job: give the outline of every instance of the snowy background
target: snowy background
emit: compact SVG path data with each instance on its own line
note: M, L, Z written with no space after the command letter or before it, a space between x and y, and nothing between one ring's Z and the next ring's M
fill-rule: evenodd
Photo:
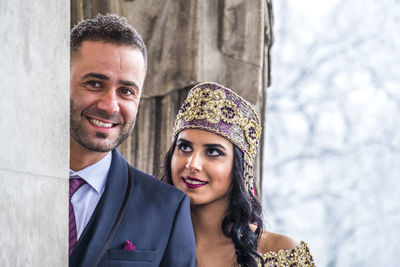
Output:
M265 126L265 144L263 186L263 202L266 228L308 242L317 266L400 266L400 12L400 0L355 0L351 1L285 0L273 0L275 41L272 51L272 85L268 90L267 116Z

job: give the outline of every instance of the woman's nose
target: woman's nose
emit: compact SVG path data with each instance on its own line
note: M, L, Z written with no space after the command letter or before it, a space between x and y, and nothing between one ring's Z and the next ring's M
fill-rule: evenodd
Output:
M188 159L188 161L186 165L186 168L191 172L198 172L202 170L202 159L200 153L196 153L194 152Z

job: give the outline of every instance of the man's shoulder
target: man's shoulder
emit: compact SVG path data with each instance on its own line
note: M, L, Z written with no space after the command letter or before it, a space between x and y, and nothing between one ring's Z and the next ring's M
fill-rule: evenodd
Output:
M183 192L171 185L161 181L155 177L142 171L127 163L125 159L119 152L117 149L113 149L113 155L112 172L120 171L124 166L128 166L129 172L133 179L133 183L135 188L142 192L147 194L151 194L155 198L159 198L163 200L167 199L170 203L174 198L179 202L186 196Z
M152 192L154 193L156 192L163 193L161 194L169 197L174 196L178 198L182 198L186 195L175 187L160 180L155 177L140 170L130 165L129 164L130 174L133 178L134 184L138 186L143 187L144 190L150 190L145 192Z

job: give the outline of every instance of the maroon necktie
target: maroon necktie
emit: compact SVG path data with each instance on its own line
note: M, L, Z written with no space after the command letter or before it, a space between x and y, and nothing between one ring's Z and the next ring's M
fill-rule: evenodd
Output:
M73 208L71 201L71 199L73 195L82 185L86 183L83 179L78 176L71 176L69 180L69 232L69 256L70 256L77 242L77 233L75 216Z

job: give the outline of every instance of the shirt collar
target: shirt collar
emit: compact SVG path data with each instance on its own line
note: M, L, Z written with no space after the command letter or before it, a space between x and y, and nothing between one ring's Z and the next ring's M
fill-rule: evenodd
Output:
M77 175L83 179L94 189L101 194L104 190L105 185L107 178L108 172L111 165L112 157L111 150L106 156L99 161L81 170L76 172L70 169L70 176Z

